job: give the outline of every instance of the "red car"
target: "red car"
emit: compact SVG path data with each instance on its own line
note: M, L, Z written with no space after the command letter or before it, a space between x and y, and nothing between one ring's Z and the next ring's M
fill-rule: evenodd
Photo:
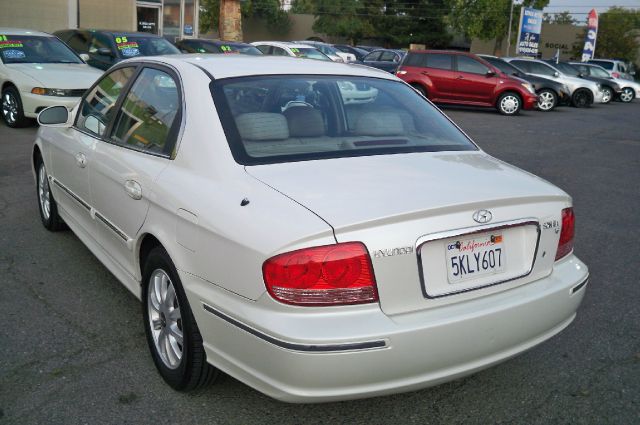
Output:
M494 107L501 113L505 115L514 115L519 113L521 109L535 109L538 100L534 89L531 84L521 79L505 74L478 56L466 52L445 51L415 50L409 52L396 72L397 76L411 85L433 102L473 106Z

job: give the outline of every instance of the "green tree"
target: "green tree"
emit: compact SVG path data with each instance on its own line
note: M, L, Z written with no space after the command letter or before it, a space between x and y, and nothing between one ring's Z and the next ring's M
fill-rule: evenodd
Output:
M569 11L564 11L557 13L545 13L543 18L545 23L564 24L575 24L578 22L573 17Z
M315 10L315 0L293 0L290 12L296 14L313 14Z
M449 21L453 28L471 38L478 38L482 40L496 40L494 52L501 50L503 41L507 36L510 10L512 0L448 0L451 10ZM513 13L511 46L513 45L517 35L521 7L532 7L538 9L542 9L548 4L550 0L524 0L522 4L514 5Z
M287 32L291 26L288 13L282 9L279 0L247 0L241 2L242 18L257 17L264 19L267 23L268 28L272 31L283 33ZM200 31L205 32L211 30L218 31L219 19L220 0L200 0L200 13L199 17L200 25Z
M432 48L443 48L449 44L451 37L446 27L445 18L449 10L445 0L392 0L384 2L383 13L379 16L374 17L372 22L377 36L389 44L397 46L406 47L411 43L424 44Z
M365 2L357 0L315 0L314 15L317 17L312 27L314 31L332 36L337 36L346 38L353 44L366 37L373 35L374 29L372 24L373 18L381 16L383 11L383 2L379 0L373 0Z
M599 15L596 48L595 53L596 57L609 58L619 58L636 63L640 60L638 56L638 50L640 46L637 38L640 37L640 10L632 10L619 7L612 7L605 12ZM581 57L587 30L586 26L584 30L578 37L573 46L573 53L576 58Z

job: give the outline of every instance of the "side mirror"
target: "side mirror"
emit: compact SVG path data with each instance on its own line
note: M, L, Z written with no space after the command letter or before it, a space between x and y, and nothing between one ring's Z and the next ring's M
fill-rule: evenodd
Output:
M555 76L553 77L559 77L560 75L561 74L557 71L555 71L553 75Z
M496 75L496 73L494 71L490 70L488 70L485 75L487 76L485 77L492 77Z
M66 107L62 106L53 106L45 109L41 111L38 115L37 119L38 123L42 126L49 127L70 127L71 124L67 122L69 122L70 115Z
M98 118L94 115L90 115L85 118L83 126L88 130L95 134L99 136L103 136L105 132L106 128L105 124Z
M110 48L105 47L101 47L96 50L96 53L102 56L114 57L113 53Z
M79 55L81 59L85 62L87 62L91 59L90 58L89 54L85 53L82 53Z

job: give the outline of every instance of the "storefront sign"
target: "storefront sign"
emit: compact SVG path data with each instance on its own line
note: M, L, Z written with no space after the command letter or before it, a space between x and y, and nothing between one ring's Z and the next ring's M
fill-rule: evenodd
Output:
M538 52L543 16L543 12L540 10L523 7L521 11L518 42L516 51L518 55L529 56L537 56Z
M593 59L595 51L597 35L598 27L598 16L596 10L592 9L588 16L588 24L584 47L581 58L583 62Z

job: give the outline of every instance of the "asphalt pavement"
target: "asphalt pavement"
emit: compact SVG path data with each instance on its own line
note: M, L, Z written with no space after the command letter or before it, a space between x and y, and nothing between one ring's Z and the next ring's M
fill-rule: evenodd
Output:
M640 157L640 100L630 104L613 103L581 110L565 107L549 113L527 112L517 117L504 117L492 111L444 109L486 152L551 181L572 195L577 219L575 253L590 267L591 281L575 322L556 337L511 360L461 380L415 392L363 400L315 405L294 405L275 401L228 376L223 382L193 395L175 392L161 380L151 360L145 340L140 304L101 264L71 232L49 233L40 223L29 159L36 128L13 130L0 123L0 424L304 424L308 423L409 424L635 424L640 423Z

